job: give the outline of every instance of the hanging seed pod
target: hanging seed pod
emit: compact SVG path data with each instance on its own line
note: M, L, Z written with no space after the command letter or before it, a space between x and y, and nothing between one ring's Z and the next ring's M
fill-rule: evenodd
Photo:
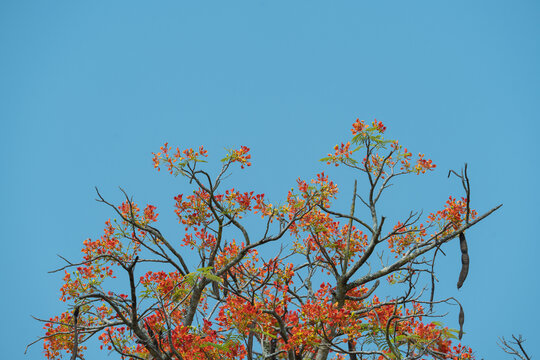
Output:
M432 262L431 267L431 285L430 304L430 311L433 311L433 303L435 288L435 281L434 268L436 256L439 250L440 250L440 246L438 246L435 251Z
M152 329L146 320L145 321L145 326L149 335L150 339L153 341L154 345L157 345L157 343L154 331Z
M460 303L459 323L460 327L459 334L459 340L461 340L463 335L463 331L464 317L464 312L462 307Z
M457 285L458 290L462 286L467 276L469 268L469 260L468 249L466 239L464 234L463 232L459 234L461 252L462 254L461 261L462 259L462 266Z
M219 287L218 283L216 281L212 281L212 292L215 297L219 300L221 300L220 296Z
M351 340L349 340L347 341L348 345L348 349L350 353L350 360L356 360L358 359L356 353L356 348L354 344Z

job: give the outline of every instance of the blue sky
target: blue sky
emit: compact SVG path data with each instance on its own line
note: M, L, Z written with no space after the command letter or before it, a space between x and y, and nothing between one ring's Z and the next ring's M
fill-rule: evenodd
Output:
M460 190L457 182L446 179L447 171L469 163L473 206L481 212L503 202L503 208L468 233L471 262L469 278L459 293L454 289L460 265L458 244L452 242L438 267L440 275L440 296L458 296L467 311L464 342L475 349L479 358L505 358L496 345L497 337L522 333L532 357L540 355L534 344L538 336L539 313L536 308L540 293L536 263L540 249L538 238L538 141L540 106L540 5L535 1L239 1L47 1L7 0L0 2L0 39L1 201L3 259L1 265L3 324L0 330L5 358L42 359L40 344L23 357L24 346L41 334L40 326L29 315L47 317L63 309L58 300L61 276L46 273L61 264L56 253L76 259L84 239L98 236L112 212L95 202L95 185L111 200L120 200L119 185L140 200L159 206L163 226L173 234L172 197L189 189L184 182L153 170L150 154L166 141L183 148L205 144L216 162L226 147L245 145L252 148L254 166L246 172L234 174L236 183L280 199L299 177L308 178L326 168L318 162L336 143L348 138L350 125L357 117L370 121L375 118L385 123L389 137L396 138L414 152L424 152L439 165L435 173L398 182L385 201L391 214L410 209L433 211ZM331 174L348 195L354 174L331 169ZM457 309L446 318L450 327L457 323Z

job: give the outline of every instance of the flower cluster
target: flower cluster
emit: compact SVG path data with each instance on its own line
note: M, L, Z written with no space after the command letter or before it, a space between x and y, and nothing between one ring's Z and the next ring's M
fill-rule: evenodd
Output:
M418 174L422 173L422 174L426 172L426 171L433 170L436 166L432 161L431 159L424 159L424 154L419 153L418 157L417 164L414 168L414 172Z
M414 173L418 174L433 170L437 166L429 159L424 159L424 154L419 154L415 165L411 166L412 155L407 149L398 144L398 140L386 140L382 137L386 130L386 126L380 121L374 120L369 126L362 120L357 119L352 125L351 130L353 137L350 141L344 142L334 147L334 152L329 154L320 161L325 161L328 165L333 164L337 166L342 164L364 172L368 172L377 179L383 179L406 173ZM360 162L351 155L363 148L366 148L366 156L363 157ZM383 154L378 151L385 148L390 143L390 152ZM399 163L399 171L395 168ZM357 145L354 148L352 144Z
M207 157L207 151L201 145L197 151L191 148L186 149L182 151L177 147L174 153L171 152L171 148L166 142L160 149L161 151L157 153L153 153L153 158L154 168L157 168L160 172L160 165L165 164L169 173L173 174L174 170L181 171L183 167L187 165L190 162L195 162L202 161L202 157Z
M367 128L367 126L364 122L364 120L360 121L359 119L356 119L355 123L352 124L353 128L351 130L352 134L355 135L356 135L361 132L365 129Z
M210 197L208 193L200 188L194 191L193 195L188 195L185 202L183 194L180 194L174 197L175 203L175 212L178 217L180 223L184 224L187 231L189 227L194 227L195 231L204 223L212 222L213 216L208 206L208 202Z
M241 168L244 169L245 166L251 166L251 162L248 161L251 159L251 154L247 153L251 150L249 148L245 146L240 146L242 147L238 150L233 150L232 155L231 153L230 159L231 163L234 162L238 162L241 164Z
M341 146L337 145L335 145L334 150L335 150L334 154L328 153L328 158L327 165L334 164L335 166L339 166L341 162L345 161L345 159L349 159L353 152L350 148L350 142L346 142L348 143L341 143Z
M427 233L423 223L418 226L405 226L399 221L394 227L392 234L388 239L388 246L391 252L395 254L395 258L397 258L410 249L411 245L416 245L424 241Z
M463 197L459 200L450 196L445 205L443 210L438 211L435 213L431 213L428 218L430 222L439 222L441 228L446 228L447 224L451 225L453 229L458 229L463 223L465 219L467 211L467 199ZM477 215L477 211L473 209L469 209L469 215L471 219L475 219Z

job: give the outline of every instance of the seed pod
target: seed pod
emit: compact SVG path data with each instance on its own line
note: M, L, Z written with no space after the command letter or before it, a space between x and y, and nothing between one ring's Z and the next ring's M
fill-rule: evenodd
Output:
M149 326L147 322L145 322L146 327L149 334L149 336L152 341L154 346L159 349L158 344L158 342L155 334L151 327Z
M469 268L469 260L468 249L466 239L464 234L463 232L459 234L461 252L462 254L462 266L457 285L458 290L462 286L467 276Z
M356 355L356 348L352 340L349 340L347 341L348 345L348 349L350 353L350 360L356 360L358 359Z
M463 331L464 317L464 313L463 309L461 305L458 306L460 306L459 321L460 328L459 333L459 340L461 340L463 335Z
M230 286L227 280L227 276L226 274L222 276L223 282L223 298L227 298Z

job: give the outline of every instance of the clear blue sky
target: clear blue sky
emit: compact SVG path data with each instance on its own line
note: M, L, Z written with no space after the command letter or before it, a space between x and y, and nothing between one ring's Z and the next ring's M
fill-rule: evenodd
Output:
M469 232L470 276L461 291L454 290L460 265L458 244L452 243L438 268L441 278L439 295L456 295L466 307L465 343L474 347L479 358L506 358L496 345L497 337L523 333L531 355L538 357L539 288L537 260L540 249L538 235L538 140L540 113L540 4L536 1L257 1L123 1L45 1L5 0L0 3L0 120L2 228L1 294L2 324L0 332L3 359L41 359L41 344L34 347L23 357L24 346L41 334L41 325L30 318L30 314L46 317L63 310L58 300L61 276L46 273L61 264L55 253L77 259L83 239L99 236L110 211L94 201L94 185L113 201L120 198L117 186L122 186L140 201L158 205L163 227L173 234L172 196L189 189L184 183L153 171L150 154L166 141L182 147L206 144L217 161L223 148L246 144L253 149L254 166L247 172L236 175L239 183L280 199L299 176L307 178L325 168L316 161L347 135L355 118L383 120L391 138L396 138L415 152L425 152L439 165L436 172L414 184L398 185L386 202L404 209L434 210L451 194L460 195L456 182L446 179L447 170L469 162L473 204L480 212L504 202L500 211ZM332 171L344 192L352 187L351 173ZM448 326L457 326L457 310L447 316Z

